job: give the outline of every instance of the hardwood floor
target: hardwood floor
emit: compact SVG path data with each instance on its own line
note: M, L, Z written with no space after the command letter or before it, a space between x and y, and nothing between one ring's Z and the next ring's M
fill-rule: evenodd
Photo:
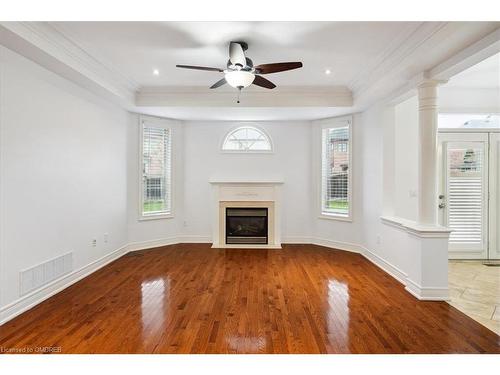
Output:
M205 244L182 244L128 254L11 321L0 327L0 348L60 347L61 353L476 353L481 352L500 353L500 337L445 302L423 302L417 300L405 291L402 285L358 254L334 250L312 245L285 245L282 250L216 250Z

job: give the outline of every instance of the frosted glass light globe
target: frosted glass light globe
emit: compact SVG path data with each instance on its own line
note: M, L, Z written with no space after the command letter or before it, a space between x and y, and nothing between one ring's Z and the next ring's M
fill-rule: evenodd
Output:
M234 71L228 72L225 74L225 78L228 84L233 87L236 88L240 87L245 88L251 85L255 79L255 75L251 72L245 71L239 70L241 71Z

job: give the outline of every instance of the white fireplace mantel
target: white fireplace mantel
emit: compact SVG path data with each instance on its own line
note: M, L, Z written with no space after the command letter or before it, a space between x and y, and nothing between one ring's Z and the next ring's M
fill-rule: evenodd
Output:
M281 220L281 188L284 182L283 180L275 179L210 179L209 182L212 186L212 214L213 248L252 248L259 249L281 248L281 230L280 226ZM268 219L268 235L269 243L265 245L249 244L241 245L225 244L225 208L230 206L241 207L264 207L268 208L270 213Z

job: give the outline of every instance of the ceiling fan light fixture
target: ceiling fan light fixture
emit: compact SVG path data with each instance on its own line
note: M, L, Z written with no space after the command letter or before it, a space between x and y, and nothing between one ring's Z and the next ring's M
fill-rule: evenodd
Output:
M255 75L247 71L239 70L237 71L230 71L225 74L225 79L229 85L235 88L245 88L251 85L255 79Z

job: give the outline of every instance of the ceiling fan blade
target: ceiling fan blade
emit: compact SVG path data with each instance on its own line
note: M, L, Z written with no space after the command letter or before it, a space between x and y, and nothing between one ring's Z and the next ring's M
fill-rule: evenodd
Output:
M210 71L223 72L223 70L218 68L206 67L199 66L183 65L176 65L176 67L181 68L188 69L199 70Z
M256 75L254 80L253 83L255 85L269 89L273 89L277 86L275 84L263 77Z
M222 79L218 81L210 87L210 89L214 89L219 87L227 83L225 78L222 78Z
M302 62L281 62L283 63L278 63L262 64L255 67L256 72L259 74L266 74L280 72L300 68L303 66Z
M242 67L246 67L246 59L243 48L240 43L236 42L230 42L229 51L229 58L232 65L238 65Z

